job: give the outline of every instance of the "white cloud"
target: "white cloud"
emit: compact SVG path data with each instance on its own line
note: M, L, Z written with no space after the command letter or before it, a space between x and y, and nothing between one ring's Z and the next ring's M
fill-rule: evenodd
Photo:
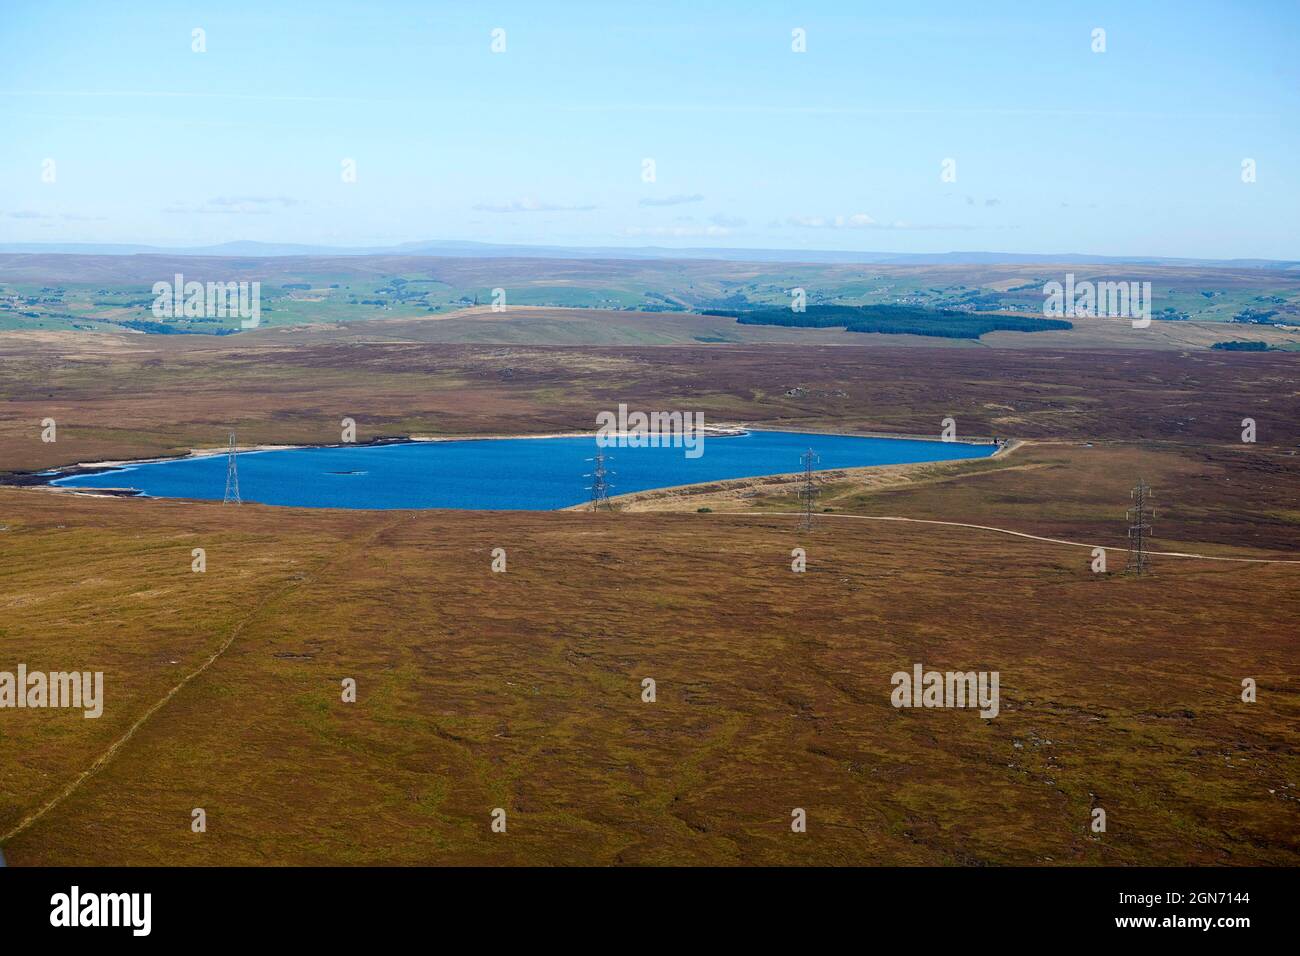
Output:
M0 212L0 217L27 220L59 220L71 222L85 222L106 221L106 217L100 216L65 213L56 214L39 212L35 210L25 209L6 212Z
M283 209L304 204L303 200L282 196L224 196L213 198L199 204L174 203L164 208L163 212L179 214L268 215L274 209Z
M880 227L879 223L870 216L864 213L858 213L847 216L839 215L831 217L815 216L794 216L787 219L787 225L804 228L859 228Z
M721 226L710 225L706 226L646 227L628 227L623 234L628 237L655 238L707 238L728 236L732 234L734 230Z
M238 196L236 197L218 197L208 201L211 206L228 207L261 206L260 205L286 207L300 205L304 201L284 196Z
M738 217L730 217L724 214L719 213L712 216L710 220L714 225L726 228L739 228L746 225L746 220Z
M895 220L891 222L879 222L864 212L852 215L820 216L793 216L786 219L784 226L811 229L867 229L890 230L961 230L975 228L971 226L950 224L916 224L903 220ZM775 222L770 224L772 228L780 228L781 223Z
M640 206L671 206L704 201L705 196L699 193L692 194L676 194L660 198L647 197L638 201Z
M535 212L556 212L589 211L596 209L596 205L567 205L540 201L530 198L526 198L503 203L477 203L472 208L477 211L500 213Z

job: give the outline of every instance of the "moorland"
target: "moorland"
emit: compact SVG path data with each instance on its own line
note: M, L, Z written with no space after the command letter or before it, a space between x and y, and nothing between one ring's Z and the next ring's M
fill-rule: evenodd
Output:
M105 714L10 710L0 725L0 837L9 863L894 864L1294 864L1300 860L1296 584L1300 570L1300 361L1291 351L1212 351L1213 342L1256 335L1285 346L1294 332L1209 318L1155 322L1143 339L1124 322L1078 321L1071 330L991 333L971 341L725 324L725 317L628 309L472 308L466 311L288 322L234 335L162 335L25 326L0 336L0 626L7 663L105 671ZM1010 438L1016 446L990 460L821 474L813 530L801 530L796 480L750 480L615 499L615 510L542 513L320 511L73 495L22 482L35 471L86 462L176 455L221 445L232 428L243 445L335 443L341 417L355 418L360 441L417 435L544 434L592 428L595 412L619 403L703 411L708 421L820 431L934 436L948 416L962 435ZM1001 672L1002 712L990 721L969 710L894 710L889 675L919 662L930 668ZM1155 489L1155 551L1152 574L1124 574L1128 493L1140 477ZM462 264L483 272L454 289L487 288L497 263ZM807 833L790 832L794 807L808 811ZM1089 829L1094 807L1107 809L1107 832ZM791 572L791 550L807 550L807 572ZM40 440L44 418L58 421L57 442ZM1107 572L1093 571L1093 547L1106 548ZM491 571L494 548L509 555L505 574ZM340 699L343 679L357 681L356 703ZM507 811L506 833L491 830L493 809ZM201 806L209 828L193 833L190 814ZM1257 441L1242 442L1242 419L1254 419ZM205 549L206 571L192 571L193 548ZM1257 700L1242 701L1244 678L1257 682Z

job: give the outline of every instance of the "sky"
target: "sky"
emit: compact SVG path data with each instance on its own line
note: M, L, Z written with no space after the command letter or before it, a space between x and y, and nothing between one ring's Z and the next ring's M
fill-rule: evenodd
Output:
M1300 2L947 3L795 2L352 2L88 2L4 0L0 11L0 242L112 242L194 246L239 240L361 246L434 239L557 245L762 248L905 252L975 251L1300 259Z

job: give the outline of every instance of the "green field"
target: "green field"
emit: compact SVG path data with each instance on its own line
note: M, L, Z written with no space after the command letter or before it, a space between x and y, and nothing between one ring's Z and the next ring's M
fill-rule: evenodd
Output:
M646 312L685 312L787 308L794 288L804 289L809 307L882 305L992 313L1042 314L1044 284L1073 271L1080 280L1151 281L1155 319L1229 322L1242 315L1267 315L1270 321L1300 326L1300 277L1284 270L1241 270L1171 267L1023 266L864 266L665 260L448 259L380 256L280 258L97 256L0 257L0 329L225 333L239 330L239 318L155 318L151 286L181 271L189 281L260 281L261 325L275 327L437 316L493 302L494 289L503 289L506 305Z

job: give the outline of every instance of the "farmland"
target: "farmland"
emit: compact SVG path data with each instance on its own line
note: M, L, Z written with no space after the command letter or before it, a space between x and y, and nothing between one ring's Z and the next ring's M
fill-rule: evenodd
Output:
M376 320L439 318L493 303L497 289L507 306L679 315L713 309L754 309L790 306L792 289L805 289L809 305L882 305L1042 315L1044 284L1074 272L1080 280L1150 281L1156 320L1222 323L1244 315L1263 315L1283 324L1300 325L1300 280L1292 270L1083 265L919 266L758 263L700 260L636 260L476 259L384 256L266 257L0 255L0 329L108 331L130 329L155 331L152 285L181 273L187 281L259 281L263 324L273 328ZM166 318L159 324L173 331L210 335L231 333L241 328L237 317Z

